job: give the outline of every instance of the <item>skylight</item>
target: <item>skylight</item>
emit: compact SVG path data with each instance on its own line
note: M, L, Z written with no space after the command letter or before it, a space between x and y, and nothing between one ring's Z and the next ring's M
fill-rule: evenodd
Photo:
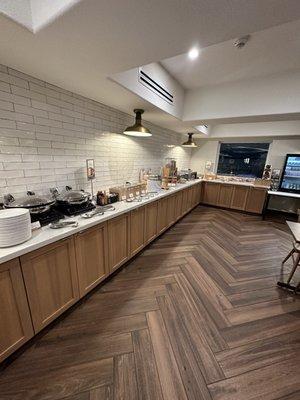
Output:
M65 12L71 7L81 0L0 0L0 12L14 21L30 30L31 32L35 33L63 14Z

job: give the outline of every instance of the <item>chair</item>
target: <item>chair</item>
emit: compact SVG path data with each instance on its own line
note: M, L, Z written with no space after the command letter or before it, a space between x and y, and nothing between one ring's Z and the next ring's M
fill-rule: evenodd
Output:
M282 262L282 267L286 261L291 257L293 258L293 267L290 273L286 283L282 282L277 282L277 285L283 288L286 288L294 291L295 293L300 290L300 281L297 286L294 286L290 284L291 281L296 270L300 263L300 243L294 242L293 243L293 248Z

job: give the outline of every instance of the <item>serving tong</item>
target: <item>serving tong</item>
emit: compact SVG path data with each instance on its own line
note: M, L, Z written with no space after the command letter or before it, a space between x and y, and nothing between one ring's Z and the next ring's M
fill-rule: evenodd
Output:
M87 219L91 218L95 216L99 216L104 215L104 212L107 211L114 211L115 209L116 208L110 205L104 205L106 206L101 206L89 212L82 214L81 215L82 218Z
M62 221L58 220L60 221L50 223L49 226L52 229L58 229L66 227L76 227L78 226L78 222L76 221Z

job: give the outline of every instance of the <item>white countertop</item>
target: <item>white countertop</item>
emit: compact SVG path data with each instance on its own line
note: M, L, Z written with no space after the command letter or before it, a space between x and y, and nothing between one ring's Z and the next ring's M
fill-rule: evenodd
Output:
M7 261L25 254L49 244L72 235L76 233L118 216L132 210L181 190L194 185L202 181L198 180L190 181L184 184L179 184L175 187L172 187L168 190L162 190L155 195L155 196L148 199L144 199L140 202L118 202L113 204L115 210L106 212L101 216L96 216L89 219L85 219L79 216L71 217L66 219L77 221L79 226L75 227L69 227L58 229L52 229L48 226L43 227L33 232L31 239L19 245L0 249L0 264Z
M292 193L289 192L275 191L268 190L268 194L270 195L286 197L295 198L300 198L300 194Z

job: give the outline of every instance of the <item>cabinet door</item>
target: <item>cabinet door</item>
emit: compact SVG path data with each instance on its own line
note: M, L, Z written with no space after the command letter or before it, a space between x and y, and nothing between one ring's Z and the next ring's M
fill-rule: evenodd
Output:
M108 260L107 237L107 224L103 223L94 227L76 234L75 239L75 244L78 275L80 297L83 296L103 280L108 272Z
M231 185L225 184L221 184L220 187L219 191L218 206L223 207L229 208L231 207L231 203L233 191L233 186Z
M158 234L162 233L167 227L168 226L167 211L167 206L168 206L167 202L168 198L164 198L158 201L158 209L157 226L157 230Z
M130 222L130 255L132 256L139 252L144 246L145 244L145 207L141 207L131 211Z
M235 185L234 184L233 191L231 202L231 208L234 209L241 210L245 210L246 204L249 188L245 186L241 186Z
M267 191L266 189L262 188L252 188L252 186L249 190L248 196L246 204L246 211L261 214L262 212L266 197Z
M174 224L175 220L175 194L171 195L167 198L167 225L168 227Z
M152 203L151 203L146 206L145 225L145 243L148 243L152 241L157 235L157 226L158 206L158 202L156 201Z
M130 233L129 230L130 218L130 214L128 213L116 218L112 219L108 221L108 235L109 271L114 271L129 259L129 237Z
M220 184L218 183L209 182L205 182L204 185L203 202L204 204L213 205L217 205L219 196Z
M182 192L182 215L186 214L187 213L189 204L188 203L188 189L184 189Z
M175 195L175 219L176 221L181 217L182 213L182 206L183 192L181 191Z
M74 246L74 238L71 237L49 245L25 255L21 257L21 264L27 293L32 317L34 329L36 333L43 328L72 305L79 299L79 295L77 273Z
M2 361L33 336L33 329L24 284L20 266L19 263L19 259L15 259L0 265L0 341L0 362Z

